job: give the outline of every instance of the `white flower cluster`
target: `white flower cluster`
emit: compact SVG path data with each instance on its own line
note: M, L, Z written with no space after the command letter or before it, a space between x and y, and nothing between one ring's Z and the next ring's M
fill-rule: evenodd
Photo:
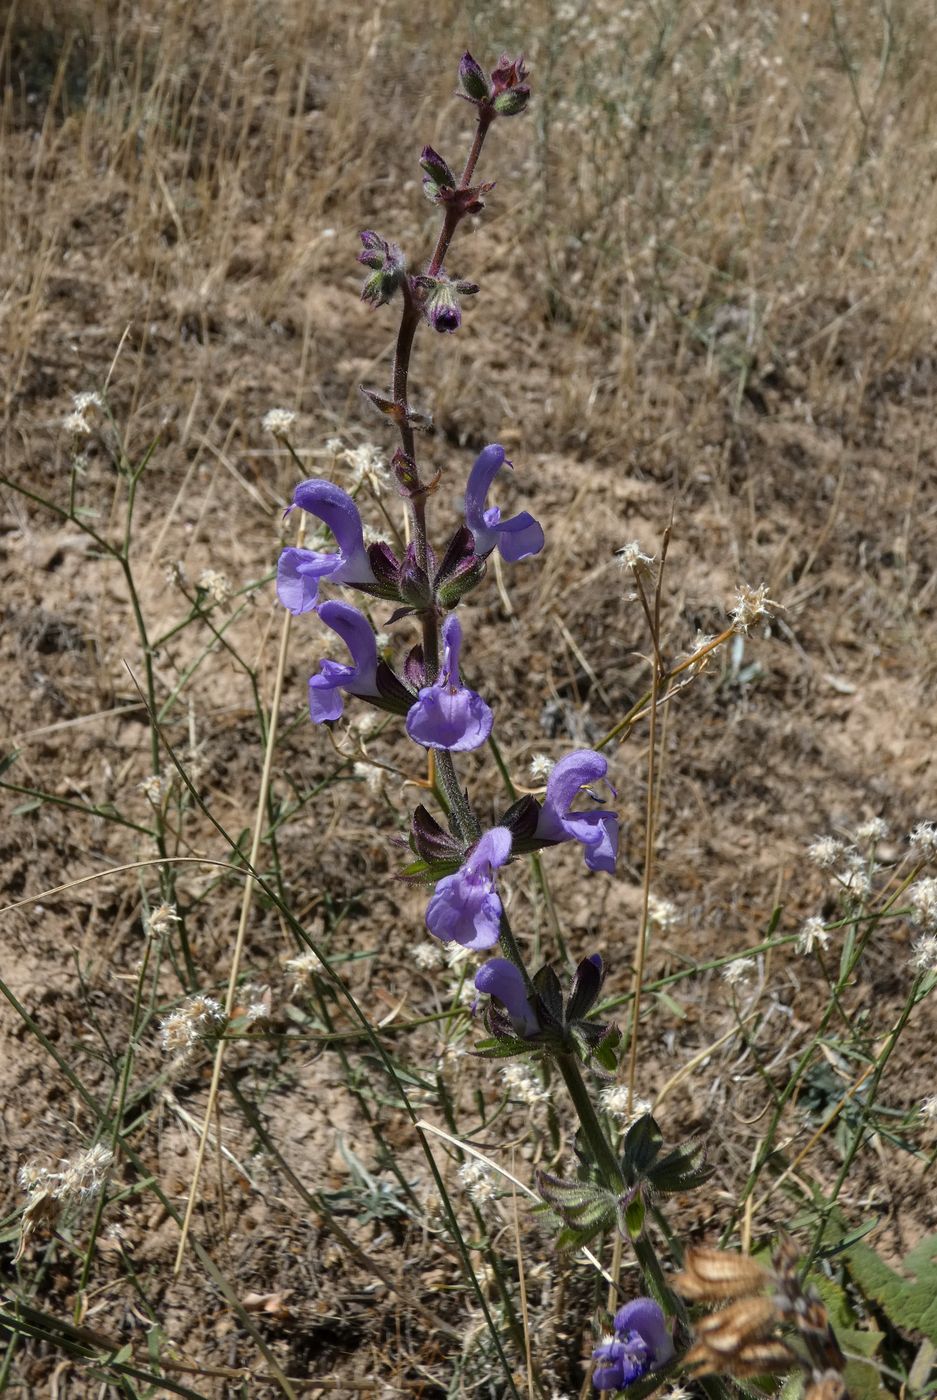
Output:
M937 973L937 934L928 933L918 938L912 944L911 966L917 971L923 974Z
M60 1202L83 1202L96 1193L104 1181L113 1162L113 1152L102 1143L98 1143L69 1160L62 1161L58 1172L30 1164L22 1168L18 1175L19 1183L31 1198L44 1194Z
M921 928L927 933L937 933L937 878L929 877L916 882L908 888L907 896L911 909L911 920L914 925Z
M225 1022L224 1010L216 999L202 994L193 994L160 1022L160 1038L164 1051L183 1061L191 1055L199 1042Z
M294 992L306 991L313 986L315 978L324 969L322 959L311 949L306 949L304 952L288 960L285 965L286 969L292 974L294 981Z
M855 840L862 845L871 846L878 844L888 836L889 829L887 824L882 818L874 817L862 822L855 828L854 835Z
M477 1204L485 1204L496 1197L496 1175L490 1167L475 1158L469 1158L459 1168L458 1175L464 1189L471 1199Z
M546 781L556 762L543 752L535 752L532 756L530 762L530 771L532 779L536 782Z
M287 437L290 429L296 420L296 415L294 411L282 408L270 408L261 420L261 427L278 439Z
M844 842L830 836L823 836L816 839L807 849L807 855L813 864L822 869L829 869L835 864L846 848Z
M651 1112L651 1103L637 1096L631 1096L627 1084L614 1084L605 1087L600 1091L599 1100L605 1112L618 1119L626 1126L630 1126L633 1122Z
M722 967L722 978L728 985L733 987L745 983L755 969L755 959L750 956L736 958Z
M828 945L831 934L826 930L823 919L817 916L812 916L805 921L797 937L796 946L799 953L810 956L817 946L823 951Z
M144 922L144 928L147 937L154 940L160 940L171 934L174 924L179 924L180 920L175 905L163 902L151 910Z
M412 954L413 960L420 969L426 971L439 967L442 962L442 950L440 945L436 943L422 942L414 948Z
M166 773L158 775L149 775L138 784L139 788L149 802L155 807L161 806L171 790L173 780L172 775Z
M929 861L937 859L937 823L925 821L918 824L911 832L908 839L912 850L919 859Z
M550 1092L528 1065L520 1061L515 1061L508 1064L502 1069L501 1074L511 1098L518 1099L530 1108L550 1101Z
M364 782L369 792L373 795L378 795L382 789L383 779L383 769L378 765L368 762L358 761L353 764L353 775Z
M93 430L93 426L88 417L89 411L103 410L104 403L101 395L95 391L83 391L73 396L73 410L62 421L63 429L73 437L89 436Z
M648 920L662 931L670 930L677 925L680 917L677 907L670 901L662 898L651 892L648 898Z
M222 604L228 601L232 592L232 586L225 573L207 568L201 572L197 583L198 589L205 592L213 603Z

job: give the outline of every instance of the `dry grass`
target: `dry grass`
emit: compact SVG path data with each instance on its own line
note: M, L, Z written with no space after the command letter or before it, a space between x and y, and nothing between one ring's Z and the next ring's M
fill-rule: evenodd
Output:
M937 74L928 1L786 5L562 3L456 5L343 7L313 1L8 4L1 7L0 287L4 478L64 501L73 449L61 426L75 392L104 386L129 459L160 438L136 505L134 576L152 637L165 636L188 610L164 568L223 568L245 597L219 651L202 621L164 640L154 659L165 737L192 764L212 816L248 849L279 635L267 578L297 466L258 426L272 403L299 410L298 446L311 472L332 467L327 439L378 440L356 388L386 378L393 322L358 303L357 231L374 226L413 250L429 248L435 213L420 197L416 155L427 140L455 158L470 129L470 110L451 94L459 51L528 53L536 96L529 117L498 129L480 174L497 180L485 217L459 241L451 269L482 284L458 337L418 340L412 384L438 426L426 455L448 469L436 506L449 519L471 448L503 440L519 466L511 491L545 521L549 550L506 580L513 616L488 592L468 610L507 762L523 779L531 752L597 740L645 690L647 637L610 552L635 536L651 550L674 511L664 637L670 657L719 627L739 580L763 581L782 606L773 624L713 667L665 716L654 888L681 911L650 948L652 981L759 944L777 902L785 937L831 900L802 853L808 838L882 813L893 827L885 858L900 858L903 832L934 812L937 549L933 328L937 318ZM201 1395L233 1393L238 1367L374 1393L503 1393L504 1382L462 1282L414 1136L365 1044L318 1039L353 1027L324 982L312 1009L290 991L291 929L271 904L254 902L245 973L273 991L270 1037L231 1047L219 1121L231 1159L205 1176L195 1234L214 1262L191 1253L178 1280L170 1274L208 1083L200 1068L168 1086L155 1023L187 982L183 959L166 949L145 987L120 1177L127 1196L108 1208L90 1290L80 1282L86 1226L21 1263L20 1298L148 1354ZM102 1104L121 1076L141 952L141 917L161 896L155 872L100 874L155 853L140 831L10 794L0 848L12 901L91 875L89 884L4 915L4 977L30 1019L5 1011L8 1248L15 1250L21 1162L71 1156L103 1123L48 1048ZM97 560L79 531L3 488L3 726L19 755L11 781L147 825L151 814L135 785L153 769L150 737L133 706L144 661L118 568ZM408 970L422 902L390 881L414 763L404 743L368 736L368 752L389 766L377 798L301 715L303 681L321 639L294 630L264 865L297 916L322 937L374 1022L447 1012L452 979ZM765 1105L815 1027L829 990L814 966L779 947L742 1003L745 1035L713 970L654 995L642 1034L641 1093L661 1092L668 1138L713 1126L714 1190L684 1206L681 1228L710 1242L731 1216L763 1137ZM644 730L615 759L626 828L621 882L584 884L568 851L550 863L557 918L570 951L610 950L613 991L626 993L644 860ZM600 1290L586 1268L557 1261L525 1217L526 1288L545 1385L573 1394ZM880 1248L896 1256L936 1224L917 1163L880 1138L859 1156L840 1203L853 1224L873 1207L887 1217ZM200 985L224 988L237 923L241 882L195 864L177 875ZM443 1048L471 1043L464 1021L447 1019L395 1041L418 1107L439 1118L439 1083L470 1119L486 1079ZM877 1046L907 991L905 929L872 946L849 993L847 1040ZM60 1395L97 1394L96 1373L59 1339L10 1347L2 1376L45 1394L61 1355ZM783 1123L800 1197L835 1178L840 1159L823 1108ZM481 1138L516 1142L518 1175L562 1152L571 1126L561 1113L530 1123L516 1102ZM88 441L79 498L108 539L121 529L121 501L103 428ZM925 1035L913 1027L892 1056L879 1095L903 1124L928 1086ZM166 808L173 856L228 860L209 817L177 789ZM483 1223L458 1195L454 1161L439 1153L468 1233L514 1259L513 1206ZM512 911L547 957L558 953L534 880L515 873ZM749 1228L769 1230L794 1209L779 1189ZM467 766L496 811L497 777L481 759ZM824 1051L843 1092L861 1071ZM496 1307L487 1253L472 1254Z

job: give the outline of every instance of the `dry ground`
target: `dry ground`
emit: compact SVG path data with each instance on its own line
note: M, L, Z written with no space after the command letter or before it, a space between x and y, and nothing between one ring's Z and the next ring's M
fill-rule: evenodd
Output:
M139 490L132 557L150 636L166 634L188 610L167 569L222 569L248 600L218 651L204 622L164 641L154 659L166 739L189 757L206 808L235 840L251 830L263 753L248 670L269 706L280 622L269 580L297 467L259 426L276 403L299 411L296 441L311 474L332 466L327 439L387 444L356 389L385 379L394 322L357 301L356 232L374 226L415 251L429 245L435 214L420 198L416 156L426 140L459 158L471 112L451 95L460 51L528 53L536 97L530 115L495 130L480 174L498 180L485 218L459 238L450 269L482 284L458 337L419 340L412 383L437 424L425 454L445 472L436 510L442 536L476 447L502 440L518 468L501 501L523 501L546 525L545 554L504 574L510 612L490 580L467 608L472 674L495 703L502 750L521 783L531 755L598 740L645 689L647 633L611 551L636 536L652 552L673 515L663 623L670 657L721 626L738 582L767 583L776 615L684 692L666 719L654 888L679 914L650 947L651 978L758 944L778 903L787 934L808 914L831 911L828 883L804 858L810 838L884 816L893 861L915 821L937 817L935 309L937 69L929 4L621 5L495 5L436 5L425 20L396 0L366 8L314 3L0 5L4 88L0 252L4 477L64 502L73 450L61 425L75 392L104 387L132 458L160 439ZM140 1035L125 1131L138 1159L120 1161L84 1311L88 1326L197 1370L173 1374L200 1395L276 1393L267 1379L241 1391L222 1369L244 1367L388 1394L502 1393L410 1126L366 1044L322 1047L312 1032L348 1016L327 989L310 1009L283 966L296 944L273 907L254 904L243 967L273 998L268 1033L231 1049L219 1120L233 1161L206 1169L194 1228L267 1347L266 1356L196 1254L172 1277L178 1228L145 1184L149 1173L175 1208L184 1204L207 1092L209 1057L168 1079L154 1018ZM22 1007L0 1015L6 1276L12 1282L23 1162L54 1164L94 1139L94 1116L50 1056L50 1046L105 1101L128 1036L145 905L159 898L154 869L106 873L156 852L134 827L5 792L0 843L6 899L21 900L88 875L99 877L3 915L2 976ZM147 825L151 739L134 684L143 666L123 579L78 530L4 487L1 498L3 747L20 752L7 780ZM274 804L304 801L276 833L283 893L330 949L371 1018L403 1023L449 1006L452 974L413 971L422 897L393 882L415 758L391 733L366 741L387 770L376 793L302 716L305 679L323 640L308 618L293 629L273 778ZM754 1045L732 1038L666 1097L660 1115L668 1139L701 1131L718 1168L713 1188L683 1207L683 1227L712 1243L737 1200L759 1141L768 1079L783 1077L827 999L818 965L785 948L764 962L741 997ZM625 827L619 880L586 879L574 854L557 851L547 870L569 952L606 951L614 990L627 991L643 870L644 730L617 751L613 766ZM576 1393L596 1290L585 1267L557 1263L534 1224L522 1225L546 1389ZM641 1091L648 1098L734 1023L723 982L710 970L655 1003L642 1034ZM901 1254L937 1221L913 1158L883 1142L860 1153L840 1204L852 1221L878 1214L881 1252ZM177 875L200 986L224 987L240 903L241 883L194 864ZM479 1125L478 1065L441 1056L443 1030L435 1023L394 1041L421 1112L441 1123L436 1074L446 1077L464 1132ZM907 993L907 928L888 924L849 999L874 1043ZM86 1226L67 1244L27 1251L18 1286L49 1312L72 1316ZM480 1142L527 1181L533 1161L563 1157L566 1113L533 1127L514 1104ZM879 1096L900 1118L933 1088L933 1028L921 1014L892 1056ZM97 1395L92 1372L39 1343L19 1346L5 1376L25 1394ZM86 444L79 500L108 538L121 526L105 425ZM169 805L176 853L225 861L229 851L204 812ZM515 927L559 956L529 874L509 877ZM152 985L154 1017L179 998L184 970L167 958ZM801 1166L801 1183L828 1183L840 1159L825 1138ZM387 1204L407 1196L379 1158L387 1143L424 1214ZM514 1260L510 1201L493 1229L499 1253ZM481 756L465 765L495 804L496 774ZM794 1209L779 1193L753 1228L766 1231ZM800 1147L820 1120L799 1117L789 1127ZM384 1183L370 1195L349 1151Z

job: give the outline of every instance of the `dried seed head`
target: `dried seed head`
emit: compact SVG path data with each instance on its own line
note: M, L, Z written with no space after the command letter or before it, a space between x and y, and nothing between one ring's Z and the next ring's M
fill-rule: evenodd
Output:
M848 1394L843 1377L837 1370L831 1369L823 1372L815 1371L812 1375L811 1380L804 1393L803 1400L848 1400Z
M761 1265L748 1256L702 1247L692 1247L686 1250L684 1271L675 1277L674 1286L681 1295L692 1300L714 1302L753 1295L762 1292L769 1282L769 1275Z
M721 1354L738 1353L741 1348L749 1343L763 1340L779 1322L778 1312L773 1299L766 1297L744 1297L701 1319L696 1325L698 1339L712 1350Z
M622 570L629 569L636 573L647 573L654 561L654 557L643 552L639 541L634 540L614 551L619 565Z
M154 940L160 940L171 933L174 925L180 923L175 904L163 902L152 909L144 923L145 932L147 937Z
M201 573L197 582L198 589L206 593L211 602L218 605L223 604L231 597L232 585L225 574L214 569L206 568Z
M767 585L762 584L755 588L743 583L737 587L735 607L730 611L730 619L736 632L745 634L753 623L763 616L768 615L769 606L778 606L768 596Z

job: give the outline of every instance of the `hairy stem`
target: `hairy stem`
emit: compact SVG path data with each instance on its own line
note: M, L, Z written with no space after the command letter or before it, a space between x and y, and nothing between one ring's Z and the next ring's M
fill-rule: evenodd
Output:
M578 1063L573 1055L564 1053L556 1056L557 1063L575 1108L583 1133L606 1185L614 1190L620 1190L623 1185L620 1166L596 1113Z

